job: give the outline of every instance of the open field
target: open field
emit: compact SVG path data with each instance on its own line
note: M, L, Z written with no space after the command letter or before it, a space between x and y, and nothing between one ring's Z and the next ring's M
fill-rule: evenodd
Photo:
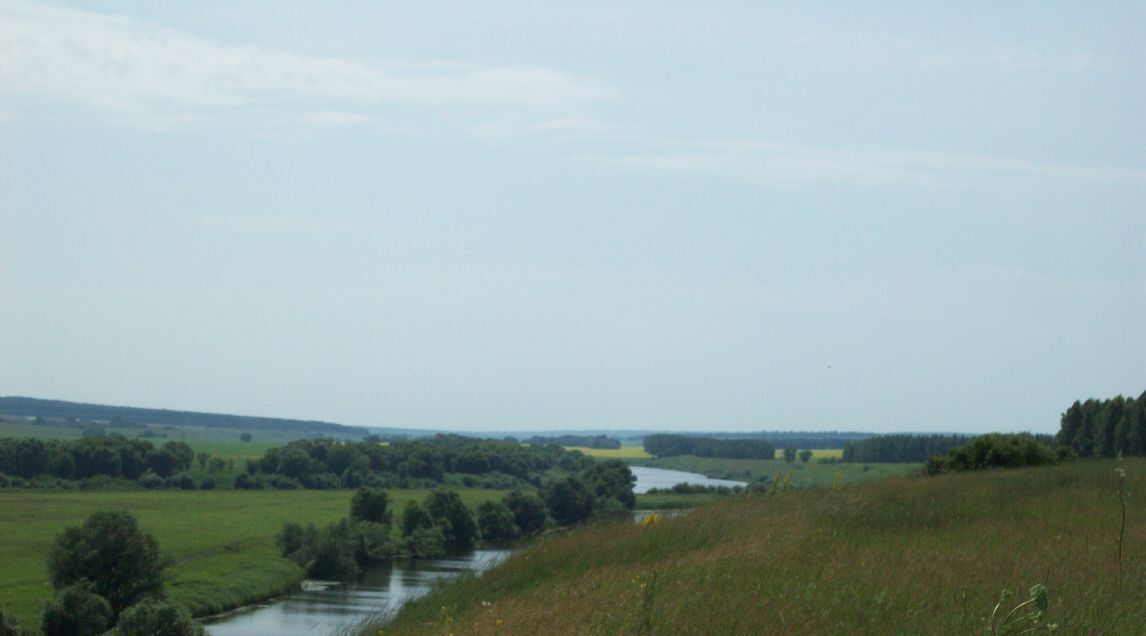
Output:
M38 628L41 610L52 595L45 560L55 537L68 527L80 525L92 511L123 508L135 514L144 530L153 534L173 564L165 574L168 596L186 605L196 616L213 613L277 593L300 579L303 572L294 564L278 555L273 538L286 521L325 524L347 516L352 491L190 491L68 492L37 490L0 490L0 560L5 574L0 579L0 605L17 617L25 627ZM504 496L503 491L473 490L459 492L470 507ZM429 491L421 490L391 490L392 504L398 510L408 499L423 499Z
M628 460L633 459L647 459L653 456L644 451L643 446L630 446L626 445L618 449L600 449L581 447L563 447L567 450L572 450L579 451L586 455L599 458Z
M779 459L730 459L687 456L675 456L640 460L628 460L631 465L656 467L698 473L712 478L750 481L756 481L764 478L775 479L778 473L782 479L791 471L792 475L792 486L796 488L829 487L838 473L843 484L852 484L879 479L909 475L920 472L920 464L866 464L852 463L818 464L815 460L805 463L797 461L789 463Z
M1139 634L1146 623L1146 515L1137 504L1128 519L1121 576L1116 558L1118 512L1115 461L1093 460L1052 467L882 480L845 488L735 497L644 529L629 523L585 529L539 542L478 579L462 579L407 607L385 634L439 634L445 630L471 634L606 633L699 634L985 634L986 621L1004 588L1021 594L1038 582L1049 587L1049 621L1060 625L1059 634ZM1134 494L1146 492L1146 459L1124 462ZM1022 600L1004 602L1004 613Z
M828 458L840 458L843 454L843 448L838 449L811 449L813 459ZM775 458L779 459L783 459L783 448L777 447L776 449Z

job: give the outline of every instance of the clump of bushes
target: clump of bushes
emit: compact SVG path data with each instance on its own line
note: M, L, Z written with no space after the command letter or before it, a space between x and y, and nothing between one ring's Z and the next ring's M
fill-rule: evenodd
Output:
M1048 446L1040 442L1033 436L1027 433L1013 434L1005 434L991 433L973 438L969 443L951 450L946 457L937 456L929 458L924 467L925 474L936 475L951 471L971 471L989 468L1010 468L1051 464L1055 463L1057 459L1056 453Z

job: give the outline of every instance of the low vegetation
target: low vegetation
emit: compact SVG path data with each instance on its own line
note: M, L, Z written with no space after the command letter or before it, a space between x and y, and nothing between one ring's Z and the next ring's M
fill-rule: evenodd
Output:
M773 632L791 634L983 633L987 626L1002 634L1038 609L1038 626L1027 619L1022 628L1055 624L1062 633L1132 634L1146 624L1146 517L1132 512L1127 518L1121 571L1115 543L1120 519L1115 461L1067 461L1055 466L949 474L943 477L890 479L832 490L798 491L736 497L644 527L629 523L591 527L543 540L478 578L461 579L406 607L384 634L437 634L447 630L471 634L598 633L700 634ZM1127 459L1123 464L1127 491L1141 491L1146 484L1146 459Z

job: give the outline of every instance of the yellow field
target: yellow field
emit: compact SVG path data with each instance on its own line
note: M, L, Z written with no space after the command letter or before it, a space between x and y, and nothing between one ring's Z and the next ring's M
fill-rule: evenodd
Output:
M591 457L622 459L645 459L653 457L640 446L623 446L618 449L597 449L581 447L563 447L567 450L572 450L579 451Z

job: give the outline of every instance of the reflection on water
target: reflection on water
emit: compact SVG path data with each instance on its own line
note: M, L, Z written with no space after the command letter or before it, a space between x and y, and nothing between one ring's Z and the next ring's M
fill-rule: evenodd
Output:
M509 555L509 550L479 550L472 553L448 559L419 559L385 564L369 570L356 583L301 591L269 603L224 618L205 627L212 636L298 635L321 636L338 633L367 619L383 618L394 613L405 603L429 591L435 581L471 570L480 572L497 564Z
M706 486L745 486L747 482L730 480L714 479L698 474L674 470L646 467L634 466L629 468L637 479L634 489L635 494L645 494L650 488L667 489L681 483Z

